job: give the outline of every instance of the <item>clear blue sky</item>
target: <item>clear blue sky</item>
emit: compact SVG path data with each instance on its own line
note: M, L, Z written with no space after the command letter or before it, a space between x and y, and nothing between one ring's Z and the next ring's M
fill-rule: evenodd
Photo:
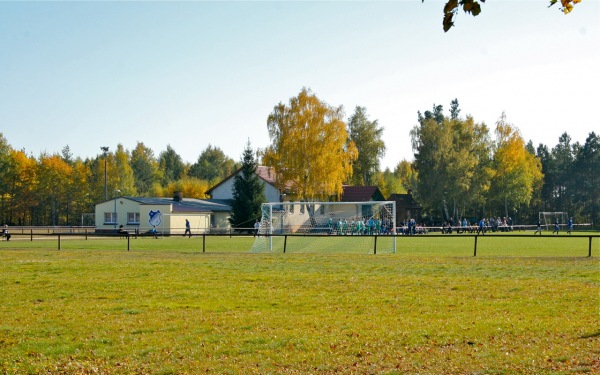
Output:
M119 143L131 151L139 140L152 149L156 156L170 144L186 162L193 163L209 144L219 147L229 156L239 161L248 138L254 148L264 148L270 143L265 120L276 104L296 95L305 86L330 105L343 105L349 118L356 106L365 106L371 120L377 119L384 130L387 151L381 166L393 168L401 159L412 159L409 131L416 123L418 111L430 110L434 103L444 105L446 112L452 99L458 98L463 115L469 114L493 128L503 111L527 140L553 147L565 130L581 144L592 130L600 133L600 121L596 113L600 100L600 1L583 0L569 16L559 12L558 7L548 8L546 0L486 1L478 18L460 12L453 30L442 32L442 0L412 1L250 2L212 2L196 1L128 2L80 1L50 2L0 1L0 130L12 146L37 156L43 151L55 154L68 144L74 156L93 157L101 153L100 146L109 146L112 152Z

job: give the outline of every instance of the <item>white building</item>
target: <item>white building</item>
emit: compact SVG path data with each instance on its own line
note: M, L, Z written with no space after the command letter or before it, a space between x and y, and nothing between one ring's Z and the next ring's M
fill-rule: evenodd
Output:
M228 201L213 199L208 200L184 198L178 193L172 198L158 198L121 196L95 205L95 215L96 231L108 232L113 231L121 226L128 231L138 230L142 234L154 227L163 234L184 234L186 227L186 218L189 222L193 234L208 233L212 228L225 229L230 228L228 220L231 209Z

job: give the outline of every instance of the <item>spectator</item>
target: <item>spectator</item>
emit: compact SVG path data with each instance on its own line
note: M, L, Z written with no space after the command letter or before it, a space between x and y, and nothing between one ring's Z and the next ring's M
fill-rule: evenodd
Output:
M3 229L2 232L2 236L6 238L7 241L9 241L11 237L11 235L8 230L8 226L5 224Z

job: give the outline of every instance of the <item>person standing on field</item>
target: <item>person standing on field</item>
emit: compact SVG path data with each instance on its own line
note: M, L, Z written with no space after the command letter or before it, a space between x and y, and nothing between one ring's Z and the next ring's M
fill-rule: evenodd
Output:
M481 232L484 236L485 234L485 222L483 218L479 221L479 223L477 233L478 236Z
M2 231L2 236L6 238L7 241L10 241L11 235L8 230L8 227L6 223Z
M571 217L568 221L568 228L567 232L570 236L572 234L573 226L573 218Z
M258 233L260 227L260 223L258 219L257 219L254 224L254 236L256 237Z
M183 235L184 237L187 233L189 235L187 236L191 238L191 228L190 223L188 219L186 219L186 225L185 223L186 228L184 233Z
M555 231L558 236L559 232L559 228L560 230L558 219L555 219L554 228L553 232L552 232L554 235Z
M542 221L538 220L537 225L537 227L534 233L534 235L539 232L540 235L542 235L542 231L541 222Z

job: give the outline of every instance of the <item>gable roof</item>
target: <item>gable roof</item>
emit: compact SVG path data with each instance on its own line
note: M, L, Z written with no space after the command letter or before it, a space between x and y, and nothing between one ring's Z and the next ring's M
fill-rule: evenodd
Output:
M257 174L257 176L269 184L275 186L275 182L276 174L274 169L270 167L264 166L257 166L255 173ZM232 178L240 172L242 168L240 167L228 176L212 187L206 191L206 194L211 194L213 190L217 188Z
M350 202L373 201L383 201L384 197L383 195L377 186L352 186L344 185L342 195L340 201L343 202Z
M387 199L389 200L398 202L397 203L397 208L401 207L405 208L418 209L422 209L422 206L416 201L411 193L406 193L408 194L393 194Z
M228 212L232 210L229 202L225 200L211 199L204 199L184 198L180 201L173 200L173 198L155 197L128 197L119 197L119 199L128 199L138 203L141 205L166 205L171 207L173 213L185 213L200 212L204 213L219 212Z

